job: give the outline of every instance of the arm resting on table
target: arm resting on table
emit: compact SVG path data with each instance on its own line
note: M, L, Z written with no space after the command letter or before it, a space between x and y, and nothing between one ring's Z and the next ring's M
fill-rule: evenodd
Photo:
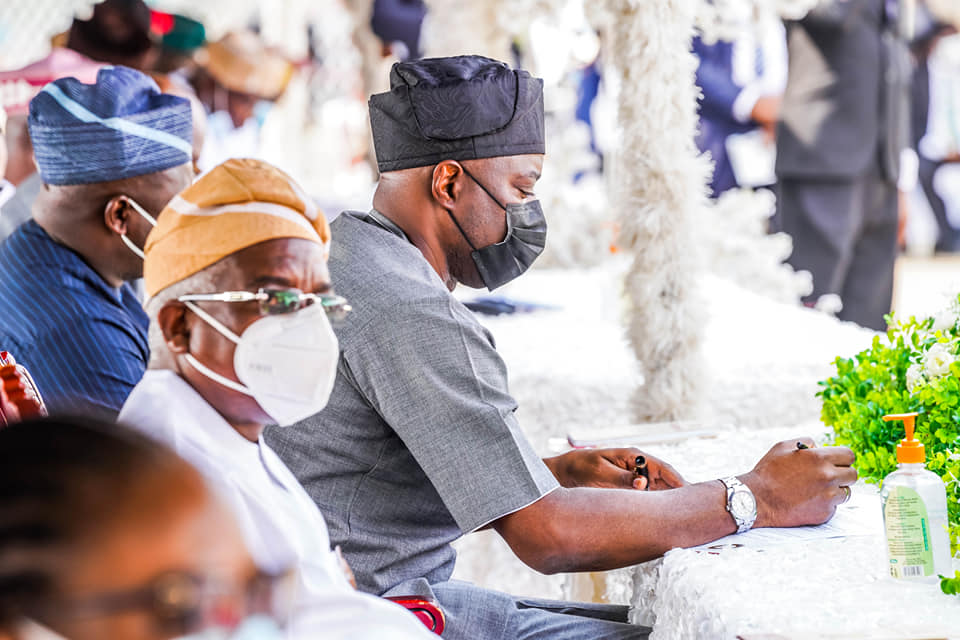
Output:
M726 510L726 492L723 483L712 481L659 491L638 491L581 487L558 488L527 507L498 519L492 524L522 561L542 573L606 570L627 566L653 559L676 547L690 547L709 542L734 532L736 528L733 518ZM854 454L846 447L814 447L809 437L775 444L749 473L737 477L753 491L757 506L756 527L787 527L818 524L828 521L848 493L844 488L856 482L857 474L853 468ZM798 448L799 441L809 448Z
M607 570L631 565L659 557L672 548L699 545L732 533L736 530L733 519L725 509L726 497L724 486L720 482L714 481L665 491L641 492L626 490L584 488L559 488L528 507L495 521L494 527L522 561L538 571L549 574L562 572Z

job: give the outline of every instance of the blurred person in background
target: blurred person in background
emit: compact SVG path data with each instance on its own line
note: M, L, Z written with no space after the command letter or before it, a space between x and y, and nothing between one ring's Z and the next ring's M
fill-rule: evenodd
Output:
M323 408L334 379L339 350L328 319L346 312L342 300L333 296L326 260L331 235L324 216L290 177L268 164L254 159L231 159L206 173L167 206L146 245L144 268L150 322L151 366L125 403L119 419L172 446L204 473L235 510L257 565L272 572L288 566L297 568L298 586L290 630L298 637L354 640L431 638L425 627L402 607L353 590L333 550L322 514L289 470L260 436L267 424L288 425Z
M160 640L223 637L280 640L284 608L286 577L264 574L254 566L232 515L208 487L198 472L172 451L132 431L100 422L45 418L0 429L0 601L0 640Z
M709 45L699 36L694 38L693 49L699 61L695 81L702 91L700 102L700 126L696 141L701 152L709 152L715 165L710 185L713 199L732 188L770 186L776 181L773 171L774 135L784 88L786 83L787 61L785 36L781 22L773 22L759 40L753 33L744 33L732 41L718 41Z
M255 157L259 155L261 126L270 107L284 92L293 74L293 65L279 53L265 45L259 35L249 31L236 31L228 34L216 42L211 43L198 56L199 69L192 79L196 93L208 112L207 136L200 159L200 168L206 170L232 157Z
M129 282L142 277L142 248L158 214L170 199L191 182L191 112L188 100L161 93L153 79L127 67L105 67L91 86L69 77L47 85L30 103L29 129L43 186L28 220L0 245L0 306L3 310L0 343L30 369L51 412L115 417L131 389L142 376L148 362L147 317Z
M844 0L818 4L804 19L787 23L789 69L777 139L776 169L778 209L775 225L792 236L794 248L788 262L796 269L811 272L815 291L804 302L812 305L823 294L839 294L843 307L837 317L877 330L886 330L885 315L890 311L899 226L899 188L908 193L916 177L915 154L911 173L905 152L910 146L909 91L911 64L905 34L906 14L900 0Z
M168 14L155 11L151 13L154 32L161 36L158 59L150 74L157 83L163 93L181 96L190 100L193 124L193 150L192 159L195 174L199 174L200 157L206 140L207 118L206 111L189 80L190 76L196 72L196 54L206 43L205 29L202 23L179 14Z
M931 15L921 35L914 44L914 51L917 62L913 84L913 133L919 159L919 180L937 224L936 252L960 252L960 194L950 186L959 178L960 158L960 37L955 26L935 21Z
M153 68L158 52L151 34L151 12L142 0L104 0L93 6L90 18L86 20L74 19L66 35L65 46L93 60L109 64L126 66L143 71Z
M374 0L371 21L371 28L383 44L385 56L390 55L401 61L421 57L420 39L423 22L427 12L426 6L422 0Z
M155 32L160 34L159 52L153 70L165 74L184 74L184 80L196 67L195 55L206 43L206 33L204 25L200 22L188 17L177 14L169 14L153 11L152 16L152 24Z

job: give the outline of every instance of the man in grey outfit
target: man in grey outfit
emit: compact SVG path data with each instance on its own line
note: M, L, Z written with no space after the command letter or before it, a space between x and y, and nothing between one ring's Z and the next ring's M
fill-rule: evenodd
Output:
M778 226L793 237L794 251L789 261L796 269L811 271L815 288L808 303L827 293L839 294L844 306L838 317L877 330L885 330L884 316L891 308L898 224L898 182L901 152L910 144L909 90L911 63L903 31L904 17L899 0L837 0L819 5L802 20L787 23L789 65L788 78L777 136Z
M508 387L506 369L490 334L450 292L458 283L493 289L523 273L543 249L546 233L543 213L533 193L545 151L542 82L525 72L477 55L398 63L391 73L391 91L370 97L370 115L381 176L371 212L344 212L333 223L329 270L339 292L352 302L352 315L337 331L341 353L335 385L326 409L295 426L269 430L266 437L324 512L333 544L340 544L362 590L381 595L435 596L447 617L447 640L549 640L646 638L649 629L628 624L626 607L521 599L451 579L456 554L449 543L474 530L492 527L523 562L544 573L613 569L652 559L675 547L697 545L752 526L792 526L827 521L855 478L852 451L842 447L798 449L797 438L778 444L749 473L690 486L667 464L647 455L648 477L634 473L637 449L583 450L541 460L522 433Z

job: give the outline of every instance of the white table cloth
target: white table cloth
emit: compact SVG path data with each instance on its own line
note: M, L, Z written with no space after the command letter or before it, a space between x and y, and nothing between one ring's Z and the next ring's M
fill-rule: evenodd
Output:
M633 621L653 626L652 640L691 638L734 638L740 635L777 634L790 638L927 638L960 637L960 598L941 594L938 585L896 581L887 577L887 565L879 503L874 503L873 535L782 544L760 550L744 548L708 553L691 550L672 550L662 560L607 574L608 595L613 599L630 601ZM731 431L716 438L650 448L651 453L673 460L679 471L692 481L713 479L728 469L736 471L750 469L772 442L792 438L797 432L817 432L816 422L805 427ZM876 486L857 484L855 492L875 495Z

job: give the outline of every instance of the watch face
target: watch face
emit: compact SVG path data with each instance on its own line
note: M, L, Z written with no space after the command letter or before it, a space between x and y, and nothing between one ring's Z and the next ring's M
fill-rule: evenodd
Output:
M754 497L749 491L736 491L731 498L731 511L736 518L740 519L744 519L750 516L754 513L756 506Z

